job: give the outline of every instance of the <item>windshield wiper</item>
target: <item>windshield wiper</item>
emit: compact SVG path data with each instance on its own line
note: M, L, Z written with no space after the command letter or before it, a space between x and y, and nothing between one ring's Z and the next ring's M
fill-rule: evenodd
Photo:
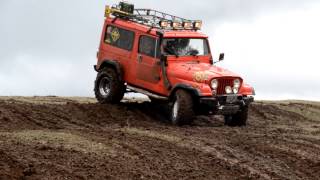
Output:
M177 56L176 57L176 58L180 57L178 53L174 50L166 47L165 50L166 51L170 54L173 55Z
M199 55L199 51L195 49L191 50L187 53L193 56L198 56Z

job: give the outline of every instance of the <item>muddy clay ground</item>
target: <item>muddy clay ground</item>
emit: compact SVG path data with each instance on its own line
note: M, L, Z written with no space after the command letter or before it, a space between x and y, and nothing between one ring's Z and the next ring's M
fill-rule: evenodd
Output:
M248 126L243 128L235 128L225 127L221 117L198 117L192 126L175 127L168 124L161 108L148 102L130 100L114 106L97 104L94 99L84 98L34 97L29 98L21 97L0 97L0 179L150 179L316 179L320 178L320 103L299 101L263 102L257 102L252 105Z

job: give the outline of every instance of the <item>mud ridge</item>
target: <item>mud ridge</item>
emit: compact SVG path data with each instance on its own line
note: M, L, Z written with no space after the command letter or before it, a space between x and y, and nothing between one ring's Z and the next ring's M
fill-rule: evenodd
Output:
M165 114L165 109L146 100L140 99L128 99L117 105L101 105L91 98L52 97L0 97L0 179L319 179L320 172L320 103L303 101L285 101L271 102L261 101L253 104L250 113L248 127L232 128L224 126L223 118L218 116L199 116L191 126L175 127L168 124Z

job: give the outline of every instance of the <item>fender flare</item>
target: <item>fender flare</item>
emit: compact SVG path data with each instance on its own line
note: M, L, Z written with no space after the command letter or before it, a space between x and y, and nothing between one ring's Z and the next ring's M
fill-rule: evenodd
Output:
M120 63L114 60L104 60L99 66L95 65L94 67L95 71L99 72L101 70L106 67L110 67L116 70L116 71L119 76L120 81L123 81L123 71L122 67Z
M182 89L187 91L191 93L193 96L194 97L201 97L201 92L197 89L191 86L192 85L184 84L179 84L175 85L173 89L172 89L170 93L169 98L173 98L175 93L178 89Z
M255 89L251 86L247 84L243 84L240 89L239 92L241 94L249 96L250 95L255 96L256 94Z

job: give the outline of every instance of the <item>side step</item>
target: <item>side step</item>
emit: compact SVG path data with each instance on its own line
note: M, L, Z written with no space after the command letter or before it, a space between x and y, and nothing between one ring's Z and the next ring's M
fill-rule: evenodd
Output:
M128 85L127 84L127 88L133 91L133 92L140 93L153 98L161 100L168 100L168 99L167 97L158 95L142 89L138 88Z

